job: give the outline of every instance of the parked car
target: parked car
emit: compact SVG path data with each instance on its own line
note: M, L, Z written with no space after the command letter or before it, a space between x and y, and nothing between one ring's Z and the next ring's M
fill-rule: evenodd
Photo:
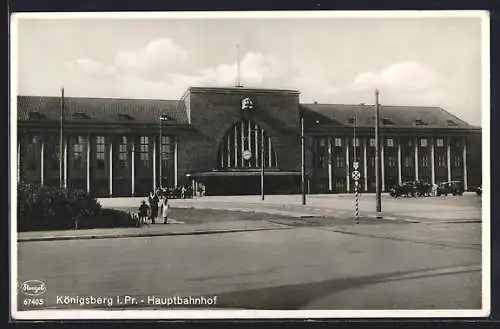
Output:
M481 196L482 194L482 186L480 186L476 188L475 191L478 196Z
M393 186L390 190L390 194L391 196L396 198L404 195L404 196L408 197L411 196L415 196L416 192L416 189L415 182L409 181L408 182L404 182L399 185Z
M443 182L438 185L437 194L437 196L443 195L443 193L446 197L448 194L457 195L462 195L464 192L464 186L462 182L460 181L452 181L448 182Z

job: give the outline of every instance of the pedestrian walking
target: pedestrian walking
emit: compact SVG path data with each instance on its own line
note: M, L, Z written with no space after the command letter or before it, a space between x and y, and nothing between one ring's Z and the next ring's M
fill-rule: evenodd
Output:
M150 217L152 224L155 224L155 221L158 216L158 204L159 200L157 195L153 192L150 192L148 199L150 208Z
M168 202L168 198L167 197L163 197L162 201L161 210L161 214L164 222L162 223L167 224L168 224L168 216L170 212L170 206Z
M147 223L149 208L144 200L141 203L140 207L139 205L139 211L138 216L139 214L139 220L141 224L147 224Z
M181 189L181 198L184 199L186 195L186 187L183 185Z

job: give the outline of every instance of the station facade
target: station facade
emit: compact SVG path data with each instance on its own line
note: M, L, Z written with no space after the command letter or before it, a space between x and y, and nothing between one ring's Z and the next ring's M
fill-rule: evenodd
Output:
M207 195L260 194L261 167L264 162L265 193L301 193L301 117L303 117L306 152L306 176L308 193L349 193L355 191L351 175L355 161L361 174L361 191L375 191L375 166L374 105L300 104L298 91L242 88L210 88L192 87L178 100L164 100L23 96L17 97L18 133L17 163L19 180L45 185L59 186L60 182L60 136L61 108L64 108L62 185L83 188L98 197L143 196L158 186L175 187L186 184L205 184ZM383 192L401 182L418 180L433 183L455 180L462 180L467 189L481 185L481 128L470 125L443 109L436 107L383 106L379 110L382 172L381 180Z

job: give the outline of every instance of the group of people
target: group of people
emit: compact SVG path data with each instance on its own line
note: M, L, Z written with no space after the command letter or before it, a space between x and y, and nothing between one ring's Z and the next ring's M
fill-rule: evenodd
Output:
M144 199L139 207L139 219L141 224L148 224L149 220L153 224L155 224L157 220L161 221L165 224L168 224L168 217L170 210L170 206L168 202L168 197L165 188L160 188L155 191L152 191L149 193L147 203Z

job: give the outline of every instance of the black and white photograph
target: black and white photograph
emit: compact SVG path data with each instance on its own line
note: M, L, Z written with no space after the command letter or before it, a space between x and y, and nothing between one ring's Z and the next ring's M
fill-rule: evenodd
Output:
M11 18L10 61L11 84L10 141L11 316L17 320L72 319L163 319L488 317L490 310L490 150L489 14L482 11L326 11L212 12L18 13Z

